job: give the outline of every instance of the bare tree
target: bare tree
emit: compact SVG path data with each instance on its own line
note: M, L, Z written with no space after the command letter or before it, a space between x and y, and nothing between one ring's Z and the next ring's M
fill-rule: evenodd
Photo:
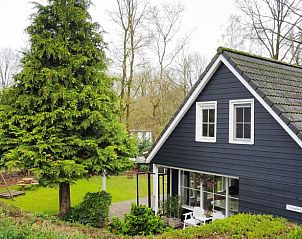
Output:
M184 48L181 53L178 57L176 61L176 65L173 72L174 72L173 78L177 79L177 83L182 90L183 96L184 99L202 73L206 65L207 61L207 59L199 53L198 52L194 52L190 53L188 49Z
M296 28L301 25L302 19L301 15L296 13L301 7L301 0L236 0L239 8L247 18L245 24L247 28L247 31L251 33L250 39L257 40L260 44L269 54L271 58L278 60L286 60L291 52L292 46L291 42L293 38Z
M247 44L248 37L248 33L247 28L243 23L242 25L242 20L241 16L233 14L231 14L227 20L227 24L222 35L222 42L223 46L233 48L231 49L243 50L243 51L247 49L249 44L248 42Z
M122 47L121 51L122 55L121 66L122 70L120 91L121 103L120 107L122 112L125 112L125 122L129 131L129 118L130 114L131 94L133 83L135 61L137 52L146 44L147 39L144 29L144 22L146 14L146 10L148 5L145 0L116 0L118 10L110 13L112 19L120 28L122 32Z
M298 31L300 32L297 34L292 34L288 37L293 40L290 40L290 56L289 63L292 64L301 65L302 61L302 31Z
M182 50L188 44L188 36L180 36L180 29L181 21L185 8L178 2L174 2L172 3L161 3L160 5L154 6L150 9L149 19L151 28L152 43L151 47L154 53L159 67L158 74L153 80L152 84L157 86L156 88L152 87L152 97L149 98L152 105L153 128L154 134L159 131L159 127L166 121L160 116L172 116L166 111L167 107L164 107L163 102L167 105L167 103L164 99L170 90L175 84L169 70Z
M157 60L160 67L159 71L160 79L163 79L164 71L172 64L174 60L188 42L188 36L179 37L181 20L185 9L179 2L171 4L163 3L158 6L153 6L150 10L150 21L152 26L152 33L151 31L153 42L152 48L156 55Z
M14 84L14 80L13 78L16 73L20 70L20 61L19 54L15 51L9 48L2 48L0 51L0 89L2 88L6 88Z

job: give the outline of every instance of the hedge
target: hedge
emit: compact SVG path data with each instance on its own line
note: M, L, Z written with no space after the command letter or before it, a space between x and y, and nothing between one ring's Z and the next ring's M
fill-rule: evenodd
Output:
M297 225L290 222L283 218L276 218L272 216L268 215L239 214L234 216L227 218L223 220L217 220L211 223L198 227L191 227L187 229L183 230L174 230L170 232L167 232L155 237L155 236L150 238L160 238L165 239L169 238L188 239L198 238L201 239L211 238L238 239L246 238L250 239L269 238L288 238L295 239L302 238L302 229L297 227Z

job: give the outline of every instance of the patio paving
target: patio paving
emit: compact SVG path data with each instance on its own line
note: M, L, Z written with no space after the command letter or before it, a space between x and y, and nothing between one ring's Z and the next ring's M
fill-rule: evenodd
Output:
M136 203L136 199L131 199L133 200L130 200L114 203L110 206L109 217L109 221L111 221L113 217L118 217L122 219L124 218L124 214L129 213L131 208L131 204L134 203ZM143 197L145 198L140 198L139 201L140 205L148 205L148 197ZM151 206L153 204L152 202Z
M114 217L118 217L121 219L123 219L125 214L130 212L132 202L136 204L136 199L131 199L133 200L121 201L123 202L112 203L109 210L109 221L112 221L113 216ZM148 197L143 197L139 198L139 204L142 205L148 205ZM154 198L155 197L151 196L151 207L153 207L154 203ZM163 200L163 194L160 194L160 200ZM165 194L165 198L167 198L167 194Z

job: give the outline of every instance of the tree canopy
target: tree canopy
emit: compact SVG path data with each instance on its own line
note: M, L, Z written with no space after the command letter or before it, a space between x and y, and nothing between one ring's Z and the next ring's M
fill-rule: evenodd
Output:
M24 55L22 62L23 70L15 76L16 86L2 92L0 111L0 165L11 169L15 167L31 169L39 179L41 184L50 185L71 182L79 178L88 177L105 169L107 173L116 173L124 170L132 165L129 158L136 154L136 146L124 128L118 121L119 112L118 107L118 99L112 88L113 80L106 75L106 59L104 51L105 44L100 33L98 24L92 22L87 10L90 4L89 0L49 0L47 5L36 4L37 12L34 16L31 24L26 30L30 37L30 48Z

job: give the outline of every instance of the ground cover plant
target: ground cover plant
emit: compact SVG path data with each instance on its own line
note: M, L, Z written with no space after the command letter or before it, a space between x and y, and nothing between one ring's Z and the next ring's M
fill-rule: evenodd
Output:
M290 239L302 239L302 226L299 227L294 229L289 232L288 237Z
M234 239L241 239L245 238L252 239L268 238L281 239L299 239L301 234L301 230L297 229L297 225L289 222L283 218L275 218L269 215L259 215L243 214L240 214L227 218L223 220L217 220L209 224L203 226L197 227L191 227L187 229L183 230L174 230L160 235L155 238L168 239L166 238L191 239L195 238L204 239L213 238Z
M15 198L15 201L4 199L0 199L0 201L4 202L8 204L16 206L27 212L54 215L58 214L59 210L58 205L58 188L50 188L38 187L34 187L25 189L26 195ZM121 175L117 176L110 176L107 180L107 186L106 191L112 195L112 203L128 200L136 198L136 181L135 177L132 179L128 179L126 175ZM71 185L71 204L73 207L79 204L82 200L85 194L89 192L95 192L99 191L102 185L102 180L101 176L95 176L89 179L82 179ZM139 181L140 187L140 196L143 197L147 196L147 175L140 175ZM13 187L16 189L20 189L20 187ZM3 192L5 189L3 187Z
M64 222L60 220L56 217L47 217L39 215L27 214L21 211L17 208L0 202L0 239L68 239L85 239L96 238L113 239L118 237L114 235L105 230L92 228L87 226L83 226L78 224L73 224Z

